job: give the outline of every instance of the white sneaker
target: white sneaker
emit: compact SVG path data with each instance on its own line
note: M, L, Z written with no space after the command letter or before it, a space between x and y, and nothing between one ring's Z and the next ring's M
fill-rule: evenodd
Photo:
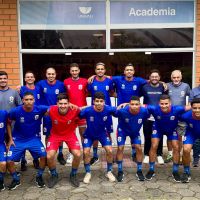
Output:
M106 173L106 177L108 178L110 182L115 182L116 180L115 176L113 175L111 171L110 171Z
M83 180L84 183L87 184L90 182L91 178L91 173L87 172Z
M143 160L143 163L148 164L149 162L149 156L145 156Z
M73 156L70 152L67 156L66 162L67 164L71 164L73 160Z
M157 156L157 160L160 165L163 165L164 164L164 160L163 160L162 156Z

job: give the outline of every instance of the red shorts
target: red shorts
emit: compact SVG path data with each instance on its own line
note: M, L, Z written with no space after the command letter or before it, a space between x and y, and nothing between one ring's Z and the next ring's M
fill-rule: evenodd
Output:
M76 123L78 127L86 127L86 119L79 119L75 122L78 122Z
M69 149L70 150L80 150L80 146L77 136L74 134L69 135L66 139L66 135L65 137L59 137L54 135L50 135L50 136L47 143L46 151L54 150L57 151L59 147L62 143L63 142L65 142Z

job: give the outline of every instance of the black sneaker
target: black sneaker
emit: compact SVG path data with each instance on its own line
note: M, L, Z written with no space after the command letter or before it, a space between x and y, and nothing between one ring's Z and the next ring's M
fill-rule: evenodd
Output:
M2 181L0 181L0 191L6 190L5 189L4 182Z
M79 187L80 184L78 178L77 180L77 175L75 174L70 174L70 181L72 185L72 186L77 187Z
M97 157L93 157L90 161L90 165L93 165L97 163L98 161L99 163L99 158Z
M198 167L199 163L199 157L194 157L193 160L193 164L192 162L193 167Z
M21 171L26 171L27 169L27 162L28 161L24 160L22 161L21 162Z
M43 179L42 176L37 176L36 178L36 182L38 187L41 188L45 187L45 184Z
M138 177L138 181L144 181L145 179L144 175L143 175L142 171L137 171L136 174L137 179Z
M151 170L149 170L145 176L145 179L149 181L153 179L152 178L155 176L155 172Z
M122 182L124 179L124 175L123 171L119 171L117 176L117 180L118 182Z
M192 179L191 178L190 174L188 174L184 172L181 177L181 182L184 183L190 183L188 182Z
M49 188L53 188L58 182L58 174L54 174L56 175L51 175L50 180L49 178L48 186Z
M13 179L11 183L8 187L9 190L14 190L21 184L20 181L15 180Z
M57 158L58 162L62 165L65 165L66 163L65 158L64 160L63 154L58 154Z
M39 169L39 160L38 159L34 159L33 161L33 165L35 169Z
M178 172L173 172L172 175L174 181L177 182L181 182L181 178Z

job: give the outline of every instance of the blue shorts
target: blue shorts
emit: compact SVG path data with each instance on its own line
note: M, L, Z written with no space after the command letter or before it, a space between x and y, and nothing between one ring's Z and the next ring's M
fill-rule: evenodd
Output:
M7 156L6 147L4 143L2 144L0 144L0 162L6 162L7 160Z
M105 123L107 123L106 130L108 134L111 134L113 131L113 125L112 116L108 116L107 122Z
M110 139L108 135L107 137L106 134L104 137L94 138L89 137L85 136L82 144L83 148L91 148L92 145L94 141L98 140L104 148L104 146L111 146L112 144Z
M117 136L117 142L118 146L123 146L125 145L126 137L129 136L131 140L131 144L140 144L141 146L141 138L140 133L129 135L131 134L126 134L124 131L119 128L118 127Z
M200 139L200 136L192 134L190 131L186 131L186 133L183 139L183 144L189 144L193 145L195 143L196 139Z
M44 116L43 119L43 133L47 138L50 134L50 131L52 127L52 123L50 117L48 116Z
M173 140L178 140L178 134L176 130L173 131L173 133L168 133L170 134L164 133L165 134L162 133L153 126L152 133L151 139L152 138L156 138L161 139L163 135L166 135L168 140L170 141Z
M13 141L15 142L15 146L11 146L7 154L7 159L8 161L12 161L19 162L22 156L26 150L30 150L29 151L34 159L37 159L41 157L46 157L46 152L45 148L40 139L35 138L28 141Z

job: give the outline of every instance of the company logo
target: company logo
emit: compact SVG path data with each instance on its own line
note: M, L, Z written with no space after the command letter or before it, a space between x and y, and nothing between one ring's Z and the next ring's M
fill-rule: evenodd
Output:
M83 14L86 15L90 13L92 9L92 7L79 7L79 11Z

